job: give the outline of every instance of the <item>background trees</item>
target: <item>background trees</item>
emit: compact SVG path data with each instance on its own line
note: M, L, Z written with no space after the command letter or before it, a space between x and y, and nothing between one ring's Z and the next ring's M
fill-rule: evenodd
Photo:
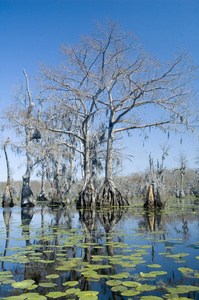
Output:
M64 170L67 161L70 166L68 179L73 177L75 158L77 163L83 161L82 173L83 177L83 183L79 198L79 206L89 206L96 204L95 189L93 185L93 176L96 172L97 168L105 166L105 180L97 198L97 205L111 204L120 206L128 204L115 184L113 178L113 161L115 145L114 141L118 136L136 129L143 130L147 128L158 128L164 132L188 130L194 132L194 117L192 109L196 111L191 83L196 69L193 65L189 56L183 53L178 53L172 56L170 62L161 62L144 50L140 42L130 33L124 31L117 22L113 23L108 21L105 25L97 24L96 30L87 36L81 38L79 44L72 46L62 46L62 61L58 67L42 66L41 73L43 84L40 96L43 107L40 113L40 129L42 141L42 148L49 149L51 155L43 155L41 160L48 169L54 165L54 184L56 191L60 190L60 178L64 179ZM27 86L26 91L29 102L26 112L23 116L25 123L27 166L25 177L30 178L31 159L29 152L32 131L39 118L32 119L33 111L33 104L29 90L27 77L25 73ZM59 169L63 171L59 179ZM60 158L63 166L60 168Z

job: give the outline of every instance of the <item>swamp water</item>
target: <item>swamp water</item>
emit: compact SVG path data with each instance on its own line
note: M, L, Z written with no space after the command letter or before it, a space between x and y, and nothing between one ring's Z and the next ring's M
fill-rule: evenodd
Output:
M139 204L121 209L116 208L91 211L76 210L76 207L52 208L39 206L32 209L23 209L16 207L9 209L0 208L0 299L62 299L104 299L140 299L144 300L154 299L199 299L199 201L192 199L185 199L180 202L174 197L160 213L147 213Z

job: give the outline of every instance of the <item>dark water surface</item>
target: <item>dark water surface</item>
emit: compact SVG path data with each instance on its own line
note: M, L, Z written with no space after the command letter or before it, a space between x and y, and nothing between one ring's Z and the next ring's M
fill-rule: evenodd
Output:
M92 299L199 299L199 201L192 199L186 199L180 202L173 198L161 213L145 212L135 199L130 208L116 209L105 209L98 211L77 211L75 207L53 208L39 206L32 209L23 209L16 207L9 209L0 208L0 299Z

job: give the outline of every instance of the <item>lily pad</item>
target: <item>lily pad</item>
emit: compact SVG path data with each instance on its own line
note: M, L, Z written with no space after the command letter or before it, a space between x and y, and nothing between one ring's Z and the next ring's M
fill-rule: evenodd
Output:
M66 285L71 287L74 286L78 285L80 283L77 281L68 281L62 284L65 286L66 286Z
M66 296L66 293L62 292L58 292L60 291L56 292L51 292L46 295L48 297L55 299L65 296Z
M114 292L122 292L128 289L126 288L128 287L126 287L122 285L116 285L118 286L114 286L110 289Z
M122 283L122 281L118 280L108 280L107 282L106 280L106 284L111 286L115 286L123 284Z
M147 265L147 267L154 268L161 268L161 265L157 264L149 264L151 265Z
M137 282L131 281L123 281L122 284L127 287L136 287L141 286L141 284Z
M127 290L121 293L122 296L131 296L129 297L134 296L141 294L140 293L140 291L134 289L130 289L128 290Z
M143 296L139 299L142 300L163 300L163 298L155 296Z
M155 290L157 288L155 286L144 284L146 285L141 285L137 287L137 290L142 291L142 292Z
M123 272L113 275L111 275L110 278L117 279L124 279L129 277L131 275L127 272Z
M12 283L12 285L15 289L19 288L20 289L24 289L28 288L34 284L36 282L33 280L23 280L25 281L17 282Z
M59 278L59 275L57 274L49 274L51 275L47 275L46 278L49 279L54 279Z
M57 284L50 282L42 282L44 283L39 283L39 286L47 288L51 288L57 286Z

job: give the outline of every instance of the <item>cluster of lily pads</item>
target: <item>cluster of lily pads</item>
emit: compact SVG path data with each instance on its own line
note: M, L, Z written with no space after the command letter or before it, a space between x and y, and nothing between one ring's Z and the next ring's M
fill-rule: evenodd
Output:
M129 299L152 300L165 299L182 300L191 299L186 297L188 293L192 292L199 293L199 285L194 285L199 276L198 267L194 270L186 266L186 261L182 260L190 255L187 253L178 252L173 244L182 243L181 239L168 238L156 238L168 234L169 236L169 231L165 231L157 230L145 235L140 228L138 234L129 234L125 233L121 230L116 230L109 233L98 230L93 233L100 235L100 243L93 238L92 233L80 228L76 229L67 229L62 225L52 226L48 224L44 226L40 229L29 226L20 226L24 234L20 237L9 237L16 243L26 243L21 247L17 246L7 247L7 253L2 251L0 254L0 263L5 266L8 263L16 266L21 265L25 266L30 269L33 265L47 271L41 275L41 279L38 283L33 279L20 280L14 273L12 268L7 272L3 267L0 273L0 296L2 287L8 288L10 296L0 298L2 300L23 300L36 299L40 300L59 299L72 299L89 300L104 299L100 291L101 286L106 287L110 293L115 293L119 296ZM170 285L165 280L167 273L161 265L156 263L149 263L147 256L152 253L152 245L160 243L164 245L166 252L160 252L159 255L171 261L172 259L185 265L181 267L177 268L182 277L189 280L194 278L193 285ZM82 279L91 284L88 291L83 290L81 283ZM75 272L77 280L71 280L70 275L71 272ZM83 253L90 252L86 259L83 258ZM112 254L108 254L107 249L111 250ZM199 260L199 256L196 257L196 264ZM3 237L3 229L0 233ZM96 283L98 283L98 287L96 291ZM174 253L170 251L174 249ZM75 252L75 256L71 253Z

